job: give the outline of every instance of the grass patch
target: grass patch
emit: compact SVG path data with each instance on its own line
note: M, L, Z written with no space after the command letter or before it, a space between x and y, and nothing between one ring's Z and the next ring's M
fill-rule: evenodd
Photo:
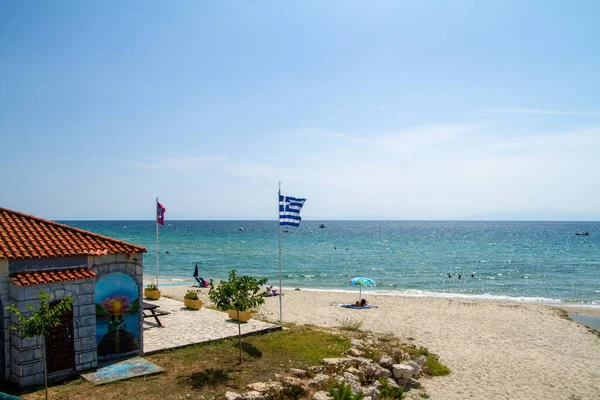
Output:
M334 400L362 400L364 396L360 393L353 394L351 389L351 385L346 385L345 381L343 381L330 388L329 392L333 399Z
M262 335L248 336L243 338L243 352L244 362L241 366L237 364L239 360L237 337L226 339L220 341L195 345L180 349L168 350L144 357L150 361L164 368L165 372L157 375L135 378L106 385L96 386L80 378L50 387L50 397L54 400L92 400L99 399L114 400L126 398L147 400L212 399L222 399L226 391L245 392L247 383L263 381L275 380L275 374L280 374L291 368L304 369L312 365L320 365L323 357L341 357L350 347L350 339L332 332L308 326L290 326L289 329L277 331ZM30 388L22 389L11 387L10 392L25 399L45 399L44 388ZM291 398L301 394L285 393Z
M361 331L363 323L363 320L345 319L342 322L340 329L344 330L345 331L349 331L356 332Z
M378 382L382 384L379 388L380 394L380 399L384 400L391 399L400 399L404 398L404 386L396 387L391 387L388 382L387 378L379 378Z
M451 371L448 367L441 363L438 356L434 354L429 354L426 361L425 366L429 368L429 376L442 376L449 375Z
M425 348L402 344L399 339L391 335L381 336L359 331L345 331L289 324L285 329L261 335L243 337L242 346L244 362L238 366L239 357L237 337L195 345L180 349L168 350L144 357L150 361L164 368L165 373L96 386L80 378L49 387L50 397L54 400L94 400L98 399L115 400L124 398L149 400L222 399L227 391L246 393L248 383L275 381L278 374L283 374L291 368L306 369L310 366L322 364L322 358L342 357L351 346L351 337L371 342L365 352L376 361L383 354L391 355L400 348L410 351L413 360L421 355L426 355L430 375L438 376L450 373L449 369L439 362L439 358ZM17 395L26 400L35 399L44 399L44 387L20 389L12 386L6 392ZM290 386L270 400L305 398L311 394L302 392L301 388ZM387 382L381 388L382 399L402 399L404 391L388 387ZM320 390L328 390L326 385Z

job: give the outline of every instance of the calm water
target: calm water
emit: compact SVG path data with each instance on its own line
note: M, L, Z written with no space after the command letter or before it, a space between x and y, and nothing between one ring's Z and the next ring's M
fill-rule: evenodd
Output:
M289 233L282 233L283 259L283 286L335 290L357 290L346 284L351 277L366 276L376 281L377 286L365 290L416 295L502 299L583 304L600 307L600 222L472 222L400 221L304 221L299 228L289 228ZM193 282L192 274L196 263L203 278L225 279L232 268L241 274L268 278L270 282L278 281L278 245L276 221L168 221L168 225L159 226L159 277L177 283ZM65 221L69 225L144 246L149 250L144 257L145 272L150 280L156 273L155 221ZM578 231L587 231L591 236L575 236ZM323 229L318 228L321 222L327 226Z

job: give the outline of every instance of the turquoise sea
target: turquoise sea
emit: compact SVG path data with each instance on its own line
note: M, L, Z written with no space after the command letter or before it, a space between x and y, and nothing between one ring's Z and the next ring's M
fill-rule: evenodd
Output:
M365 276L374 280L377 286L363 290L401 294L466 298L482 298L531 302L575 304L600 307L600 222L462 222L440 221L303 221L299 228L288 228L290 232L282 233L283 263L283 287L294 288L356 291L347 284L351 277ZM271 283L278 282L278 221L168 221L165 226L159 226L159 278L173 284L190 284L194 281L192 275L196 263L204 279L226 279L230 270L235 269L241 274L268 278ZM144 257L145 276L154 279L156 266L155 221L61 221L69 225L144 246L149 250ZM580 231L589 232L589 236L575 236ZM318 228L322 222L326 228Z

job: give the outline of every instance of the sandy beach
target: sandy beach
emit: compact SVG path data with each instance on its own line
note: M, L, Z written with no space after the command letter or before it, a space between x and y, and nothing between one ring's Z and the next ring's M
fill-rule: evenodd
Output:
M384 333L391 333L407 342L426 347L438 354L443 362L452 369L451 376L427 379L424 384L432 399L524 399L562 399L569 400L600 399L600 338L584 326L561 316L560 309L543 305L380 295L368 294L369 303L379 308L362 310L346 309L334 304L356 301L356 294L319 291L297 291L284 289L283 304L283 321L321 326L339 326L345 321L363 320L363 329ZM258 311L257 317L273 322L279 320L279 297L268 297ZM182 300L188 286L161 286L163 296ZM201 290L201 298L208 303L208 288ZM596 314L598 310L583 309L589 314ZM577 312L576 308L567 312Z

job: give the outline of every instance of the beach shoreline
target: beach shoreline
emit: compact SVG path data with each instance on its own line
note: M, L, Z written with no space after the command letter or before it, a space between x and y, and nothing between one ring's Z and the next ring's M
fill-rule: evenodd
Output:
M562 302L560 300L544 299L540 299L531 297L489 296L471 295L452 293L438 293L422 291L407 292L395 291L382 291L370 288L363 289L364 296L383 296L417 298L433 298L454 300L473 301L500 303L510 303L539 305L553 307L560 309L568 313L577 314L593 317L600 317L600 305L575 303L571 304ZM164 278L160 278L159 283L161 290L165 288L188 288L186 289L198 288L196 283L191 280ZM340 289L306 288L299 288L282 286L283 293L294 291L317 292L347 294L351 296L357 292L356 288ZM157 281L154 279L144 278L144 286ZM175 289L173 296L179 297L180 291Z
M363 330L395 335L405 342L426 347L439 355L441 359L452 371L451 376L429 379L424 383L432 399L546 399L600 399L600 337L585 326L565 317L565 312L582 311L590 312L589 308L568 307L568 311L554 305L442 298L381 295L363 292L363 297L378 308L357 310L339 307L335 304L355 302L359 293L310 290L290 290L286 288L282 297L283 323L307 324L326 327L340 326L349 321L361 321ZM267 297L263 305L257 308L256 319L279 323L279 297ZM181 300L188 289L198 289L188 285L160 287L163 296ZM200 298L209 305L208 288L200 288Z

